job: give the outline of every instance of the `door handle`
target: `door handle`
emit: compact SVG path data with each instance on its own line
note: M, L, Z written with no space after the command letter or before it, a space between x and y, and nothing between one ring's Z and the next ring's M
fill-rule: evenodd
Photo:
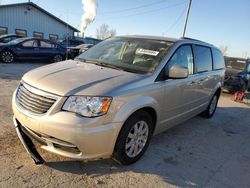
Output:
M194 85L198 83L196 81L192 81L187 84L189 85L191 85L189 86Z
M34 50L39 50L39 48L34 48Z
M188 85L202 84L206 79L199 79L201 80L193 81L189 82Z
M205 77L204 79L201 79L197 82L203 82L207 80Z
M203 84L202 83L209 80L208 76L207 78L200 79L198 82L199 84Z

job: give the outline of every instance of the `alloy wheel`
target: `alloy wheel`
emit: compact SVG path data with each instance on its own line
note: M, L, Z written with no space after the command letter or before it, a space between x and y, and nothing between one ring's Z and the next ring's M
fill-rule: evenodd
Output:
M133 127L131 128L126 140L125 149L125 151L128 157L135 157L142 151L144 147L147 142L149 133L149 129L148 124L144 121L140 121L136 123L135 123Z
M62 61L62 56L60 55L55 55L54 60L54 62L58 62Z
M9 51L4 51L2 54L2 58L3 62L8 63L10 63L14 61L14 55Z

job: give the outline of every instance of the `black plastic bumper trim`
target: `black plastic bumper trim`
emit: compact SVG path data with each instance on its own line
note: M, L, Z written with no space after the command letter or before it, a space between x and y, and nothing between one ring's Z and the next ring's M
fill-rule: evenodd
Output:
M36 165L43 164L45 163L44 159L42 158L36 149L35 146L30 138L24 133L20 127L21 125L17 123L16 119L14 117L14 121L16 129L17 134L26 151L30 154L31 157L34 161Z

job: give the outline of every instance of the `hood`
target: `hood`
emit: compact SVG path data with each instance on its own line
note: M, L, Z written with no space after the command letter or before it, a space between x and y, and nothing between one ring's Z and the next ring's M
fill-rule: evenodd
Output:
M27 73L23 76L22 80L28 84L39 89L61 96L78 95L99 95L106 96L116 88L121 88L121 86L126 85L137 80L140 80L145 77L144 75L136 74L118 70L99 66L94 64L84 63L72 60L70 60L52 64L35 69Z
M4 43L0 43L0 47L2 48L6 47L13 46L13 44Z
M244 71L241 70L229 68L226 68L225 75L227 77L234 76L238 76Z

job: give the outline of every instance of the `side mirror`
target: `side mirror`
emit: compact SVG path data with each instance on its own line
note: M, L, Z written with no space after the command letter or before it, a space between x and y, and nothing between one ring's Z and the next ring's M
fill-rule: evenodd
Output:
M188 70L188 68L182 66L177 64L174 64L172 67L168 68L166 68L165 73L168 77L168 78L179 79L187 78L189 73Z

